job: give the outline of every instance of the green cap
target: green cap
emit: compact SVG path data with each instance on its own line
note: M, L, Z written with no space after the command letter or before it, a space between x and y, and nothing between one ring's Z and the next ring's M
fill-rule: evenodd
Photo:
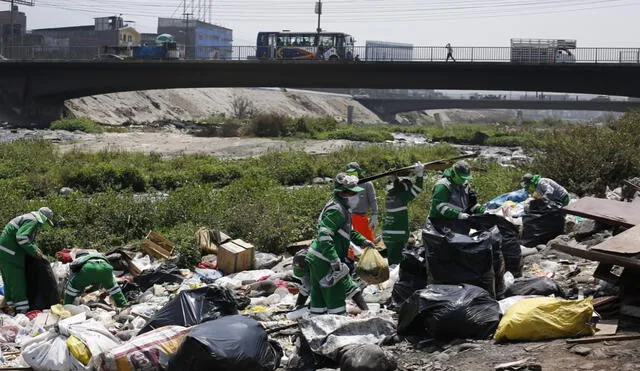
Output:
M471 170L471 169L469 165L466 161L462 160L460 160L454 164L453 168L457 175L461 177L463 179L468 180L472 179Z

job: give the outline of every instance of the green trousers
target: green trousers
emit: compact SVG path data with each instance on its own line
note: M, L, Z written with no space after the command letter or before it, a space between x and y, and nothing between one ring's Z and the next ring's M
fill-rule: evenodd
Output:
M81 295L88 286L97 285L107 290L119 308L127 305L127 301L120 288L115 281L112 270L112 266L106 262L100 260L92 261L90 260L77 272L71 276L65 288L65 293L64 304L73 304L76 298Z
M0 260L0 271L4 282L5 300L8 306L14 308L19 313L26 313L29 309L29 304L27 296L27 292L25 272L25 268L24 264L16 264L12 262Z
M383 235L383 240L385 245L387 249L387 254L388 264L391 265L396 264L400 264L403 258L403 251L408 241L403 239L399 240L393 238L387 237Z
M332 287L327 288L320 286L319 281L332 271L329 263L314 256L312 256L307 259L309 269L310 281L310 312L312 315L329 314L346 314L346 299L351 297L357 292L358 288L350 276L346 276Z

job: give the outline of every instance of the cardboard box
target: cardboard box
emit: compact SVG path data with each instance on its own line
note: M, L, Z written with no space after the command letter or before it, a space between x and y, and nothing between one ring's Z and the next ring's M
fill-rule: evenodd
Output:
M225 274L235 273L247 270L253 269L254 257L254 253L255 251L254 246L240 239L236 239L228 242L221 245L217 257L218 269L222 271Z
M152 231L150 231L145 239L143 239L141 246L144 251L148 254L157 259L169 259L175 246L175 244L169 240L162 236Z

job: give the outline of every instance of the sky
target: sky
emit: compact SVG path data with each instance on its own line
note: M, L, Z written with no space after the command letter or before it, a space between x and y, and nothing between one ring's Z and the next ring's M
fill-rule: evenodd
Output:
M323 30L350 33L360 46L367 40L411 43L417 46L442 46L449 42L455 46L508 46L510 38L533 38L576 39L578 47L639 47L640 22L636 20L640 12L640 0L391 0L323 0L323 11L321 23ZM286 30L297 31L315 31L318 17L314 13L315 0L186 0L189 14L204 16L197 4L210 4L212 23L233 29L235 46L255 45L257 32ZM27 13L27 29L93 24L93 18L120 14L141 32L156 32L158 17L183 17L183 0L35 0L35 7L19 6L20 11ZM9 4L0 2L0 9L9 10Z

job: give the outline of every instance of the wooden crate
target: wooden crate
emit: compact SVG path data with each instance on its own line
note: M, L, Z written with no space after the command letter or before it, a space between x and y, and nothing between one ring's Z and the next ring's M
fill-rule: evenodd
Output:
M148 254L152 256L157 259L169 259L172 255L173 249L175 248L175 244L169 240L162 236L152 231L151 230L141 244L142 249Z
M254 246L240 239L236 239L228 242L221 245L217 257L218 270L222 270L223 274L229 274L252 269L254 261Z

